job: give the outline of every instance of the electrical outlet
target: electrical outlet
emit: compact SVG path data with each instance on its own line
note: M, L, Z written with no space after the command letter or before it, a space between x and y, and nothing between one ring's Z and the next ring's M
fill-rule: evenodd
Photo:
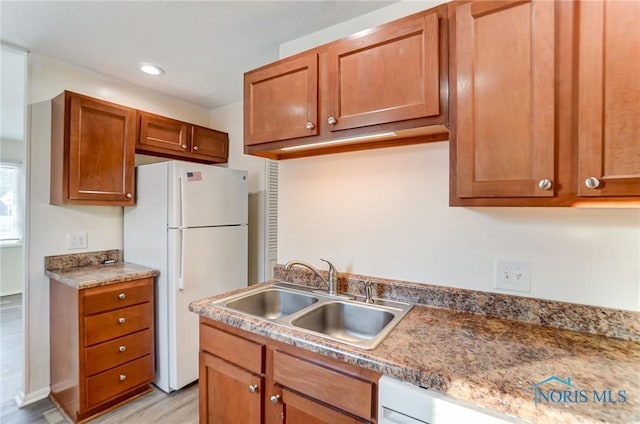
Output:
M496 288L513 291L530 293L531 267L531 263L524 261L516 261L496 260L495 276L494 287Z
M67 248L71 250L76 249L86 249L88 246L88 238L86 232L80 232L78 233L67 233Z

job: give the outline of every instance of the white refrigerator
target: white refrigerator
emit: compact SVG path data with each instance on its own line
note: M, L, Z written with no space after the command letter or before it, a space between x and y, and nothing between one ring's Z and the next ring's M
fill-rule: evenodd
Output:
M177 390L198 379L198 316L188 310L189 302L247 286L248 262L248 188L246 171L179 161L170 161L136 167L137 200L135 206L124 209L124 257L126 261L158 269L161 273L157 279L155 299L156 372L155 385L166 392Z

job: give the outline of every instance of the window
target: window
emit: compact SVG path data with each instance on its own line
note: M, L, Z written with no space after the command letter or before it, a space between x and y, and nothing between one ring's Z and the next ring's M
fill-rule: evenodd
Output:
M21 218L21 205L22 201L20 188L21 166L17 164L5 163L0 163L0 243L5 244L18 243L22 241Z

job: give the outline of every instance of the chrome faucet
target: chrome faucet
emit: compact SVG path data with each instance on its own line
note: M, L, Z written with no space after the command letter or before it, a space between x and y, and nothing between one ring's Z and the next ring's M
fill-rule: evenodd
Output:
M317 268L306 262L296 260L290 261L285 264L285 270L290 270L294 265L303 266L307 268L316 274L327 287L328 295L338 295L337 285L337 281L336 270L332 263L324 259L320 259L329 265L328 280L323 277L320 273Z

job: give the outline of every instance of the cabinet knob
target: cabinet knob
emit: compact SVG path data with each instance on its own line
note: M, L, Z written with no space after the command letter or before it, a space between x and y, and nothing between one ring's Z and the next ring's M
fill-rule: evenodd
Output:
M539 188L545 190L549 190L552 188L552 184L551 180L547 179L541 179L538 184Z
M307 122L306 125L306 129L310 130L314 128L315 127L313 123L311 122Z
M126 374L120 374L119 376L119 380L121 381L125 381L127 377Z
M587 188L594 189L599 187L601 183L599 179L595 177L589 177L585 179L585 184Z
M126 197L130 199L131 198L133 197L132 194L133 193L126 193Z
M259 390L259 386L257 385L249 385L248 390L249 388L249 392L253 394L253 393L257 393Z
M182 144L182 148L185 149L187 148L187 144Z
M199 149L199 148L196 144L194 147L193 145L193 150L196 151L200 150Z
M119 317L118 319L118 323L120 324L124 324L126 322L126 318L124 317Z
M276 404L279 402L280 396L281 395L274 395L270 397L270 402L275 405Z
M118 295L118 299L123 300L126 298L126 294L124 293L119 293Z
M120 347L119 345L119 352L124 352L126 351L126 347L125 345L121 345Z
M333 125L335 125L337 122L336 118L332 116L331 115L328 119L328 124Z

